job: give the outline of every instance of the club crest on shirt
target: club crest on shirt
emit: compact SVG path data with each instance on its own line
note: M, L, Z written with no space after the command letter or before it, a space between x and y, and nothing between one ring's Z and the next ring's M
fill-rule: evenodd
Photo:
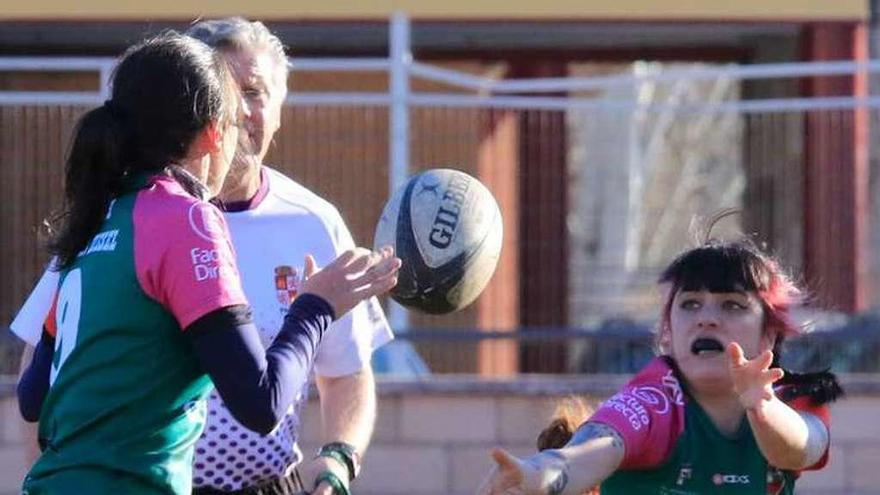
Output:
M274 267L274 273L276 296L278 301L286 312L288 306L292 303L298 293L299 286L301 282L301 277L299 272L296 268L285 265Z
M190 207L188 213L188 219L191 230L199 237L208 241L214 241L223 235L222 221L219 216L219 212L209 204L200 202L195 202Z

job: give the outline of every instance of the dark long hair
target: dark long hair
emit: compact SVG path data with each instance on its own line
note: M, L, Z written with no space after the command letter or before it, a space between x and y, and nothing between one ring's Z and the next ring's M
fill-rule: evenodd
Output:
M170 31L135 45L125 52L112 77L112 98L99 107L88 112L79 120L66 163L64 207L51 223L59 225L49 245L50 253L58 257L57 268L68 268L100 228L111 200L124 191L127 177L144 173L159 172L183 158L199 132L210 123L225 125L236 116L236 85L222 57L198 40Z

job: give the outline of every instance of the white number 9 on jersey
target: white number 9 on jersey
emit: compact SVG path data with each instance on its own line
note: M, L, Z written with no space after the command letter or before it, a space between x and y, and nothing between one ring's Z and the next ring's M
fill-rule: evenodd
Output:
M81 270L77 268L69 272L63 281L59 290L55 314L57 333L55 337L55 344L54 357L50 373L50 385L54 383L60 369L76 345L79 327L82 297L82 279Z

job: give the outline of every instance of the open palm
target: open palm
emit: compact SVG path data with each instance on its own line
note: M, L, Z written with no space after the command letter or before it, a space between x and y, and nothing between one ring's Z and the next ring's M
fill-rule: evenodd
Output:
M536 467L515 457L503 449L496 449L492 451L491 455L496 465L478 490L478 495L543 495L540 485L540 472Z
M743 407L747 409L753 409L759 406L762 401L769 401L774 397L772 385L784 376L783 370L779 368L770 368L773 358L773 352L768 350L751 360L746 359L742 347L738 344L733 342L728 345L727 350L729 361L729 370L737 394Z
M360 247L345 251L323 269L319 269L311 255L306 256L304 266L304 280L300 289L300 293L311 293L325 299L335 311L335 316L339 318L364 299L387 292L397 283L397 274L402 262L393 255L393 248L386 247L375 253Z

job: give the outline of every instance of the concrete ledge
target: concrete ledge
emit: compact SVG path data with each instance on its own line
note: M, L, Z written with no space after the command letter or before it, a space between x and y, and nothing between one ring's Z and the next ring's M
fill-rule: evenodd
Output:
M17 377L14 376L0 375L0 398L3 398L11 396L15 396L16 390Z
M630 375L596 375L574 376L536 375L523 375L513 378L499 379L468 375L437 375L421 379L398 379L391 377L377 377L377 389L380 396L417 394L422 395L473 394L496 395L554 396L570 394L599 395L609 395L613 393L629 380Z
M388 396L412 394L429 395L441 395L475 393L489 395L548 396L557 396L571 394L595 396L609 396L615 392L630 379L631 375L614 374L610 375L521 375L514 378L497 379L468 375L438 375L423 379L404 379L379 376L377 385L379 396ZM850 396L863 395L880 395L880 374L847 374L838 376L846 393Z

